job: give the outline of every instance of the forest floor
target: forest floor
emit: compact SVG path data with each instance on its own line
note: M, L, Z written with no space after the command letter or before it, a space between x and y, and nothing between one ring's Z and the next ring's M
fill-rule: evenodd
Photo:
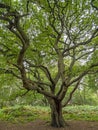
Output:
M0 121L0 130L98 130L98 122L96 121L68 121L66 122L70 125L65 128L54 128L49 125L49 122L48 122L41 120L37 120L29 123L25 123L21 124L23 123L14 124L2 121Z

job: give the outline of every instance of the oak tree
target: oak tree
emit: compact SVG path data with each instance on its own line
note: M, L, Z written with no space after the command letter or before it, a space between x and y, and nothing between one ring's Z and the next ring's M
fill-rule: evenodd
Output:
M92 73L96 73L98 70L98 61L92 62L92 55L97 52L98 46L98 22L97 17L98 13L97 8L98 3L97 0L91 0L93 1L87 0L36 0L38 1L32 0L6 0L0 2L0 56L1 60L0 65L0 71L6 74L13 75L17 79L17 83L20 80L24 88L28 91L35 91L45 96L48 101L50 105L51 111L51 125L55 127L62 127L67 126L63 118L62 111L63 107L67 105L71 99L73 94L78 87L83 77L84 77L88 74ZM73 90L69 93L69 97L66 98L66 95L70 87Z

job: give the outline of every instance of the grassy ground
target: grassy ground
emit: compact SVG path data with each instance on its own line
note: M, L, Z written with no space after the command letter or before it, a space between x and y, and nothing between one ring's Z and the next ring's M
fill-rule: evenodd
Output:
M86 106L69 106L64 109L64 115L65 119L70 120L81 120L94 121L98 121L98 106L88 106L84 105Z
M46 121L50 120L50 111L49 107L45 107L35 106L36 107L30 106L13 106L15 107L11 107L0 109L0 120L7 121L15 123L21 122L22 123L29 122L37 119L48 120ZM83 120L94 121L98 121L98 106L69 106L65 108L64 109L63 113L65 120Z

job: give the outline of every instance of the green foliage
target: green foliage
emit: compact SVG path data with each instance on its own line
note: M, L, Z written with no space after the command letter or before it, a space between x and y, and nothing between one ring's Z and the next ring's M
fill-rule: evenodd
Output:
M97 95L98 88L98 84L97 80L98 78L98 74L93 75L95 76L91 75L89 75L88 78L88 85L92 91L96 93Z
M98 106L92 106L85 105L81 106L69 106L64 109L64 115L65 119L70 120L81 120L94 121L98 121L98 115L97 117L98 111Z
M29 122L30 118L32 120L36 120L34 119L38 118L38 116L37 112L32 111L32 110L27 108L23 106L16 106L14 107L6 108L5 107L1 113L1 116L2 120L10 121L17 122L22 122L28 120Z
M15 107L11 107L0 109L0 120L7 121L15 123L23 123L35 120L37 119L50 120L49 112L50 113L49 107L42 107L38 106L34 107L30 106L13 106ZM94 121L98 121L98 106L92 106L85 105L81 106L67 106L66 109L65 107L63 111L64 119L67 120L83 120Z
M45 98L46 97L41 96L43 95L38 94L35 92L29 91L28 93L26 90L18 88L19 87L6 86L4 87L2 87L0 93L0 108L12 106L14 106L14 104L21 105L30 105L34 106L38 105L43 106L47 106L48 104ZM10 94L9 92L10 90ZM5 94L6 92L6 96Z
M89 87L86 86L81 89L77 89L72 98L70 102L70 104L71 104L75 105L73 104L80 105L96 105L94 106L98 105L98 99L97 101L98 96L97 95L97 91L92 91L92 89L89 85Z
M43 108L39 107L25 106L21 105L23 106L18 105L13 107L4 108L0 110L0 120L4 120L15 123L19 123L17 122L23 123L27 122L32 121L38 118L46 119L48 118L47 114L48 115L47 113L49 112L48 109L48 108L41 107ZM42 115L45 114L44 116Z

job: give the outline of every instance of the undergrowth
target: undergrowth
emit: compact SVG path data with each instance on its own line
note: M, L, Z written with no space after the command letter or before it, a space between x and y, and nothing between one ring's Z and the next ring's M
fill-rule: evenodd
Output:
M32 106L15 106L11 107L0 109L0 120L7 121L15 123L23 123L33 121L37 119L48 120L50 120L50 111L49 107L35 106L36 107ZM64 107L63 113L63 117L64 115L65 120L81 120L94 121L98 121L98 106L69 106L65 108Z

